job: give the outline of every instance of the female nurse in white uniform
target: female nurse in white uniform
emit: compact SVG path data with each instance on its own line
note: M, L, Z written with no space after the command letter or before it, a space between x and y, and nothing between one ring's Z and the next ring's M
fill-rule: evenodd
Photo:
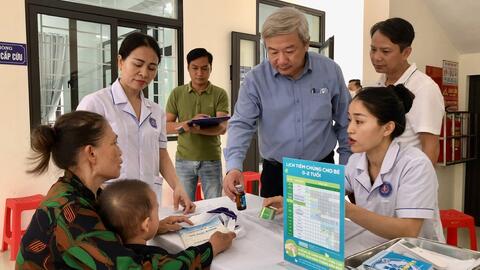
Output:
M179 204L183 205L185 213L195 211L195 206L187 196L175 173L173 165L166 149L167 144L166 131L166 118L164 110L157 104L145 98L142 91L156 76L161 57L160 49L155 39L138 31L127 36L122 43L119 50L118 63L121 75L112 85L84 97L76 109L92 111L102 115L107 119L118 137L118 142L123 154L123 162L119 179L139 179L148 183L156 193L159 202L161 202L162 180L159 173L164 177L174 192L174 208L177 209Z
M395 139L405 131L405 115L411 107L414 97L412 93L402 85L395 86L366 88L353 98L348 111L350 122L348 128L349 140L353 154L349 159L345 171L345 188L347 195L354 195L355 203L345 202L345 211L347 219L345 227L345 236L346 242L345 255L347 256L395 238L402 237L421 237L445 242L439 216L437 192L438 188L437 178L433 167L428 157L419 149L408 146L401 146ZM264 200L265 205L281 206L281 198L275 197Z
M356 230L355 225L346 227L347 251L353 253L397 237L421 237L445 242L439 217L438 202L438 181L433 167L429 159L423 152L416 148L407 146L402 146L394 139L404 132L406 123L405 115L412 106L414 95L402 85L395 86L368 88L354 97L349 108L349 115L350 123L348 128L349 140L353 154L350 158L345 171L346 176L345 189L347 194L353 194L355 198L355 204L346 202L345 209L347 218L364 230ZM348 229L359 232L355 233Z

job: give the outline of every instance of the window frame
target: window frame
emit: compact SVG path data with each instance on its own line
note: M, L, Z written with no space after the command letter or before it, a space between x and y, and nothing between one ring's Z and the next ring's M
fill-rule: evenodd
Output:
M184 80L183 47L183 0L177 0L177 6L178 10L177 19L158 17L150 15L126 11L57 0L25 0L27 40L27 49L31 55L28 59L28 75L30 128L33 129L41 123L40 70L38 52L39 48L38 43L38 23L37 18L38 14L63 17L78 20L111 25L111 36L116 38L111 42L111 60L116 59L118 51L117 40L117 27L126 24L138 25L139 27L146 26L150 26L170 28L176 30L177 38L177 79L178 85L182 85ZM111 70L112 83L118 76L118 69L116 61L112 61L112 72ZM78 93L72 93L72 95L77 95L77 102L78 104ZM77 104L72 104L73 109ZM71 100L75 100L74 96Z

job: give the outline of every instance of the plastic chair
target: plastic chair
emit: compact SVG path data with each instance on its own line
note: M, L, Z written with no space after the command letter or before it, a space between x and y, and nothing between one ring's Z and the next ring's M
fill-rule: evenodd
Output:
M21 229L21 213L26 210L35 210L40 204L43 199L43 195L38 194L26 197L12 198L6 198L5 211L4 221L3 236L1 252L7 250L8 245L10 245L11 252L10 253L10 260L15 260L19 249L21 238L26 231Z
M466 228L469 230L470 240L470 249L477 250L477 244L475 228L475 222L473 217L457 210L453 209L449 209L447 210L440 210L440 216L442 224L442 227L447 229L447 244L457 246L458 239L457 234L457 228Z
M246 171L242 173L243 175L245 188L245 192L257 195L259 195L261 186L261 182L260 180L261 174L257 172L250 171Z

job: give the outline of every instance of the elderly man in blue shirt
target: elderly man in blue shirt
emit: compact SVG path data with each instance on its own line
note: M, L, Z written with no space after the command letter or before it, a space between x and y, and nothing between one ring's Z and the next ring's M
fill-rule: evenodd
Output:
M338 151L341 164L346 164L351 153L347 133L348 120L347 113L350 97L340 67L333 61L317 53L308 51L310 39L306 17L295 8L285 7L278 10L268 17L263 26L262 34L268 54L268 58L249 72L241 86L233 117L229 122L227 146L224 152L226 161L227 171L223 184L226 195L233 199L236 192L235 185L243 182L242 165L252 137L258 126L260 152L264 160L261 178L261 197L269 197L283 194L282 159L288 157L333 163L334 149L338 140Z

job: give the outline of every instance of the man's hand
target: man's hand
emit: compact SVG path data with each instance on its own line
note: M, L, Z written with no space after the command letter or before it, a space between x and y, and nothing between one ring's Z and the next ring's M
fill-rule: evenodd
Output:
M193 223L185 216L170 216L166 218L159 221L159 227L157 231L157 234L161 234L169 232L176 231L180 230L182 227L177 223L180 223L185 222L191 225L193 225Z
M173 194L173 196L174 210L178 210L180 204L184 209L183 210L184 215L185 214L192 213L195 211L196 206L190 199L183 188L183 187L179 182L175 188Z
M263 207L270 206L276 208L276 214L280 214L283 213L283 196L275 196L273 197L265 198L263 202Z
M233 201L235 200L235 195L237 192L235 188L235 185L242 184L243 186L243 176L241 172L237 169L233 169L228 172L224 179L223 184L223 188L226 195Z
M210 116L206 114L199 114L195 115L192 119L197 119L210 118Z
M183 128L185 132L189 132L195 134L199 133L199 132L201 129L201 127L197 125L194 124L190 126L188 123L192 120L197 119L209 118L210 116L206 114L196 114L191 120L183 122L182 125Z
M220 253L227 249L231 246L232 242L232 241L236 236L235 232L222 233L218 231L217 230L210 238L210 242L212 246L213 251L213 255L215 256Z

